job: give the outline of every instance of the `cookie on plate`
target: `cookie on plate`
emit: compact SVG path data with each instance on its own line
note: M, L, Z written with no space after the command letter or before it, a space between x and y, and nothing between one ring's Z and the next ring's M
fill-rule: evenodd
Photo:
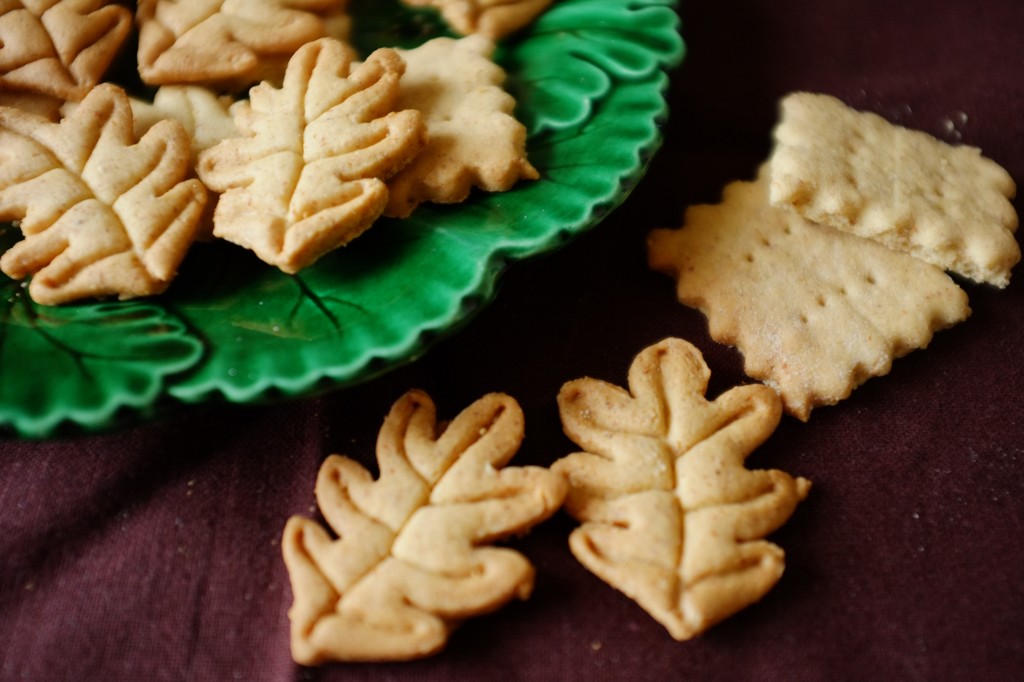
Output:
M31 276L28 292L37 303L58 304L85 298L115 296L126 299L165 291L192 242L208 195L199 180L191 177L190 148L187 132L176 121L161 121L140 138L134 135L131 108L126 93L114 85L104 84L94 87L69 116L55 123L44 117L13 108L0 107L0 220L16 221L24 238L0 257L0 269L15 280Z
M251 89L249 99L233 109L238 134L200 153L197 173L210 190L220 193L214 215L214 235L253 251L260 259L288 273L295 273L362 234L383 212L389 198L385 181L407 165L426 144L426 131L418 110L395 110L405 63L392 48L379 48L353 70L350 48L328 37L302 46L291 59L280 89L266 82Z
M189 2L174 0L138 0L136 13L139 35L137 60L139 73L144 82L154 85L183 84L204 85L230 91L240 90L264 80L279 84L290 56L304 44L322 38L347 39L349 30L347 0L332 0L316 3L298 3L287 0L269 0L237 2L230 0L193 0Z
M553 0L401 0L410 7L430 7L438 10L443 18L453 30L462 35L479 34L495 40L500 39L528 25L551 4Z
M491 60L495 44L484 36L475 35L456 40L443 37L433 39L414 49L398 51L406 63L406 70L400 82L401 90L397 108L418 110L423 116L427 131L427 144L408 166L388 181L389 201L385 215L406 218L421 202L458 203L465 200L473 188L489 192L505 192L522 179L536 179L540 175L529 162L526 153L526 129L514 116L515 100L501 87L505 80L505 71Z
M117 3L101 0L32 2L24 0L10 0L0 5L0 89L32 92L63 100L80 100L99 82L119 51L131 28L132 16L131 10Z

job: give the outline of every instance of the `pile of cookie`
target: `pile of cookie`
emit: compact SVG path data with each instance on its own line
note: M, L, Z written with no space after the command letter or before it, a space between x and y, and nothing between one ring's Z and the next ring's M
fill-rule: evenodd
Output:
M830 95L797 92L782 99L773 152L753 182L737 181L725 187L721 204L688 207L681 228L653 230L648 239L648 265L676 278L679 301L705 313L712 338L741 350L746 374L777 389L789 414L806 421L814 407L838 403L867 379L889 373L893 359L928 345L935 332L963 321L970 313L966 292L947 274L1002 289L1022 254L1014 235L1019 222L1011 201L1016 187L1009 173L974 147L949 145L923 132L898 126L873 113L857 111Z
M161 293L170 283L193 242L216 237L238 244L284 272L295 273L365 232L380 216L408 217L421 202L459 203L474 189L498 193L540 175L525 157L525 128L513 116L515 101L503 88L505 73L492 59L496 41L531 22L551 0L522 0L500 3L403 0L407 5L436 8L462 38L437 37L414 49L381 48L361 59L349 41L355 31L347 0L329 0L299 10L290 2L233 3L222 0L139 0L134 11L118 3L95 0L40 3L17 0L0 10L3 58L0 62L0 220L17 224L23 238L0 257L0 270L13 279L31 278L28 293L39 304L58 304L94 297L130 298ZM102 80L136 25L138 30L137 68L143 83L157 90L151 99L131 98L122 87Z

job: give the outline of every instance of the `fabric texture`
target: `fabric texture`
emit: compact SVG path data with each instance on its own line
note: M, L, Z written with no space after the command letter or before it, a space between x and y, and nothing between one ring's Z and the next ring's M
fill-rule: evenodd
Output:
M376 433L392 402L413 386L431 394L442 418L451 417L487 391L505 391L520 401L526 416L526 439L513 464L548 464L577 449L561 432L555 399L562 382L588 375L622 385L634 354L666 336L680 336L699 346L712 372L711 395L745 382L738 353L710 341L703 316L676 303L673 280L647 269L644 244L649 229L679 226L687 204L716 202L725 183L752 177L769 152L779 98L795 89L823 92L951 142L972 143L1024 182L1024 3L1014 0L739 1L686 0L679 5L688 56L672 77L664 145L631 198L593 230L551 255L513 266L502 278L499 294L465 328L434 346L425 356L362 386L262 407L200 406L106 433L39 442L0 440L0 680L216 680L730 680L1011 680L1024 668L1024 353L1024 271L1018 266L1006 290L964 282L973 312L967 322L937 334L929 347L895 361L891 374L870 380L837 406L817 409L806 425L788 417L747 463L753 468L776 468L814 481L810 495L772 540L786 551L786 573L767 597L694 640L679 643L634 603L597 579L572 558L566 543L574 522L562 512L513 544L535 563L538 577L532 598L462 624L440 656L403 664L295 666L288 649L289 580L280 553L281 530L290 514L315 515L313 487L318 466L331 453L346 454L373 468Z

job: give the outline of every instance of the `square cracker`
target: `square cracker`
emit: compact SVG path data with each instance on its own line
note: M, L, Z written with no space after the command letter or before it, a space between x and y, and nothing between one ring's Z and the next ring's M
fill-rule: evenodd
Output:
M948 145L923 132L900 127L873 113L856 111L831 96L796 92L782 99L781 119L774 132L776 144L771 160L770 200L774 205L790 207L807 219L829 225L881 243L968 278L1002 287L1008 285L1011 268L1020 260L1021 252L1013 234L1019 222L1010 200L1015 195L1015 183L1005 170L974 147Z
M887 374L893 359L928 344L934 332L964 320L970 313L966 294L939 268L868 240L804 220L794 212L769 205L767 168L763 166L756 182L733 182L725 188L721 204L693 206L686 212L684 228L652 230L647 243L650 267L676 277L679 301L706 313L711 336L718 342L736 346L743 354L745 372L780 392L787 413L805 421L814 407L838 403L870 377Z

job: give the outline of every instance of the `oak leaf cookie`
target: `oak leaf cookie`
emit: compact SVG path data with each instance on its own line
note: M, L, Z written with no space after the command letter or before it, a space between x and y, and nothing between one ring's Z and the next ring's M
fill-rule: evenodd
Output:
M380 474L376 480L357 461L334 454L321 465L315 495L324 518L337 535L334 539L320 524L304 517L291 517L284 530L282 548L295 599L290 611L292 656L300 664L313 665L329 661L373 661L413 659L433 654L445 646L450 632L461 620L495 610L513 598L527 598L532 589L535 571L527 559L513 549L487 546L496 540L524 532L557 511L567 488L563 478L542 467L506 467L523 438L523 415L517 403L506 395L490 394L473 403L446 426L437 424L435 405L426 394L412 390L394 404L380 431L376 449Z
M397 108L419 110L424 118L428 135L427 145L409 165L388 182L390 197L385 214L405 218L422 202L457 203L465 200L473 187L492 192L506 191L521 179L535 179L540 176L526 158L526 129L513 115L515 101L502 87L505 71L491 60L495 43L482 36L469 36L459 40L436 38L414 49L398 51L407 64L401 80L401 93Z
M745 373L777 389L788 413L805 421L814 407L834 404L849 396L853 389L871 377L889 373L893 359L929 344L934 332L963 321L970 313L966 294L940 269L913 257L835 229L806 221L796 213L769 204L767 168L763 167L756 182L734 182L725 187L721 204L689 207L681 229L655 229L648 237L648 261L651 268L677 278L677 295L681 302L706 314L711 335L717 342L736 346L742 352Z
M553 0L401 0L409 7L429 7L439 10L442 17L454 31L462 35L479 34L495 40L500 39L528 25L550 5Z
M0 4L0 88L33 92L65 100L80 100L101 78L116 56L131 28L132 14L129 8L103 0L6 0Z
M52 96L32 92L0 89L0 106L19 109L38 115L52 122L60 121L62 108L68 104L66 100Z
M380 216L389 200L385 180L407 165L426 143L422 116L415 110L394 111L405 63L392 48L380 48L350 72L350 50L336 40L322 39L303 46L290 61L281 89L265 83L251 89L249 101L233 109L238 134L200 153L197 173L207 186L220 194L214 216L214 235L252 250L258 257L288 273L294 273L363 233Z
M30 276L29 295L38 303L57 304L84 298L115 295L123 299L159 293L168 286L191 243L208 195L198 179L187 179L191 169L188 136L180 125L170 120L156 125L143 138L135 138L128 96L114 85L96 85L71 115L58 123L18 109L0 107L0 220L16 220L24 237L0 258L0 269L15 280Z
M775 470L748 470L744 459L771 435L782 413L778 396L768 387L758 384L734 388L711 402L704 397L710 373L698 350L680 339L667 339L643 350L630 365L627 390L589 377L566 383L557 397L565 434L585 450L556 461L551 470L564 474L570 482L564 508L582 524L570 534L570 551L593 573L637 602L678 640L687 640L760 599L780 578L784 569L784 551L762 538L783 525L810 489L809 481Z
M190 139L190 167L194 176L199 153L238 133L231 110L240 103L227 95L220 95L204 86L184 85L169 85L158 87L151 101L135 97L129 97L133 118L134 134L140 138L153 126L167 119L176 121L184 128ZM196 241L210 241L213 237L213 215L216 204L216 196L211 196L197 226ZM79 104L67 101L59 109L65 116L71 114Z
M237 131L231 109L239 103L233 99L201 86L170 85L158 88L151 102L132 97L130 101L132 107L136 134L141 136L150 128L164 119L171 119L179 122L190 136L193 156L197 159L199 153L235 135Z
M192 171L197 167L200 153L237 134L232 110L241 103L226 95L219 95L205 86L185 85L168 85L157 88L152 101L130 98L135 125L136 135L140 136L162 120L171 119L181 124L190 137ZM211 196L197 229L196 241L210 241L213 237L213 215L216 205L216 196Z
M781 119L775 130L776 146L771 158L770 200L774 205L790 207L807 219L869 238L971 279L1004 288L1009 283L1011 268L1020 260L1021 252L1014 235L1019 220L1011 203L1016 187L1009 173L974 147L948 145L925 133L896 126L874 113L855 111L831 96L797 92L782 99Z
M342 40L348 37L349 23L345 0L160 0L138 0L135 20L139 24L138 67L143 82L156 85L177 84L201 84L226 89L237 89L266 80L278 82L291 55L304 44L326 37Z
M193 167L197 164L199 153L236 134L237 130L232 113L232 107L240 103L229 96L219 94L203 86L177 85L160 86L155 92L152 100L129 97L133 118L134 135L141 137L156 124L168 118L180 123L190 137ZM78 106L78 102L67 102L60 105L59 112L66 116L71 114Z

